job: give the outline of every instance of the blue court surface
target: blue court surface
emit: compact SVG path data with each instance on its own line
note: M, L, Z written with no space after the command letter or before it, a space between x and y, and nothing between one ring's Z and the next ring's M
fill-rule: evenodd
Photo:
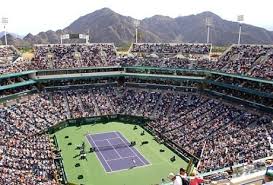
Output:
M95 152L97 157L101 163L106 172L111 173L109 172L114 172L124 170L126 170L138 167L142 167L148 165L149 165L149 163L137 150L137 149L132 146L130 146L130 142L120 133L115 131L113 132L102 133L92 134L87 134L86 137L89 142L91 146L91 147L96 148Z

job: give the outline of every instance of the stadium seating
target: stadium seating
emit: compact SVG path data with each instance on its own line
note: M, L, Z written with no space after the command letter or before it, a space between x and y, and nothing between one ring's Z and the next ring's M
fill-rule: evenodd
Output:
M16 50L13 46L0 46L0 64L2 65L6 65L11 63L18 58L19 55L18 54Z
M49 140L47 135L35 136L37 133L41 133L62 120L69 118L85 117L100 115L110 115L118 113L132 115L143 115L155 119L149 125L155 132L160 134L172 141L185 150L194 155L201 157L201 163L198 170L205 172L218 169L229 166L233 164L261 158L271 155L272 153L269 149L269 143L265 129L268 129L271 135L273 129L267 124L272 118L266 118L261 115L252 113L229 104L225 104L213 98L192 94L177 93L160 90L150 90L130 88L120 89L113 87L81 89L74 91L67 90L51 93L44 92L42 95L38 95L22 103L1 109L2 137L3 137L0 169L5 170L9 177L9 171L15 170L23 170L32 174L32 181L39 182L43 181L52 182L52 178L55 168L52 162L53 154L50 149L50 144L45 141ZM36 172L30 170L34 168L43 176L42 180L36 177ZM37 147L46 147L31 153L32 147L36 147L33 142L37 144ZM23 145L19 143L24 143L31 147L28 149L20 149ZM15 142L12 145L5 141L10 139ZM25 154L26 158L21 159L21 153ZM12 147L10 150L3 149ZM45 143L40 146L40 142ZM14 144L20 145L15 147Z
M54 162L55 155L48 135L43 133L62 120L86 117L121 114L147 117L151 119L146 128L162 139L175 145L175 149L181 149L201 159L198 168L199 172L207 172L262 158L272 155L269 136L273 137L272 116L261 112L218 99L208 95L187 91L177 91L160 88L140 88L130 87L123 84L119 86L103 86L72 89L68 88L49 91L41 88L39 92L21 102L0 108L0 132L2 138L0 142L0 184L56 184L56 166ZM172 68L205 69L221 71L227 73L246 75L257 78L272 80L273 47L269 46L247 45L233 46L221 56L219 60L214 62L205 57L210 51L210 45L202 44L133 44L131 51L136 56L118 58L113 44L95 44L85 45L73 44L71 45L36 45L35 50L35 55L32 61L21 61L9 64L1 68L0 73L4 74L39 69L61 69L108 66L147 66ZM254 89L265 92L272 92L272 87L264 84L258 84L247 82L242 79L232 78L222 76L213 80L230 84ZM61 86L77 84L92 83L92 80L74 80L53 82ZM0 82L1 86L11 85L25 80L24 79L12 77ZM7 90L0 94L1 97L7 95L34 88L32 85L14 90ZM211 86L219 92L225 92L232 95L239 93L234 90ZM267 106L273 103L259 98L247 97L253 101L260 100ZM180 85L196 86L197 82L179 82ZM130 78L127 82L143 83L144 80ZM176 81L166 80L163 85L177 85ZM13 55L6 50L0 50L0 55ZM157 80L148 79L144 82L160 84ZM103 79L96 81L103 83ZM114 78L111 82L117 82ZM182 53L182 57L177 55Z
M146 43L133 44L131 51L133 53L142 53L141 57L136 56L130 57L117 57L115 45L111 44L91 44L87 45L79 44L51 45L37 45L35 48L35 55L32 61L21 60L14 64L13 63L2 66L0 72L1 74L19 72L28 70L41 69L60 69L73 68L90 67L113 66L121 65L122 66L143 66L164 67L175 68L198 69L205 69L221 71L228 73L248 75L253 77L271 80L272 78L272 73L271 69L272 65L273 50L273 46L253 45L233 45L216 61L209 61L209 55L212 45L204 44L180 44L164 43L160 44ZM0 56L14 57L14 51L5 49L0 50Z
M210 51L211 44L199 44L181 43L183 44L177 43L134 43L132 47L132 52L152 53L163 53L167 54L176 53L187 53L204 54L208 54Z
M273 48L272 46L252 45L241 45L239 46L235 45L230 48L216 63L213 67L213 69L218 70L229 73L242 74L246 75L248 74L250 75L255 73L256 78L257 77L261 77L262 74L258 75L258 71L256 70L255 70L257 66L261 66L266 65L266 61L268 60L269 54L273 53Z
M115 60L116 56L116 52L115 48L113 44L91 44L87 45L77 44L69 44L65 45L38 45L34 47L35 53L34 58L30 61L23 60L19 61L15 64L8 65L1 69L0 74L20 72L28 70L49 69L60 69L73 68L106 66L110 66L116 65Z
M55 177L56 171L56 167L53 162L54 158L54 153L51 151L55 148L51 144L48 136L42 133L48 128L57 123L64 118L50 102L39 96L36 96L31 99L21 103L7 107L1 109L0 117L1 127L1 135L0 152L1 160L0 167L1 175L0 180L1 184L37 184L41 183L46 184L58 184Z

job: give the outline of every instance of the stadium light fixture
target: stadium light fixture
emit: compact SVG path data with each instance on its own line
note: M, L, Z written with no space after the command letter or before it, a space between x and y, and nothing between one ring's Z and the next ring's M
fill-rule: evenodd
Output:
M7 45L7 38L6 27L8 23L8 18L6 17L2 17L2 23L4 27L5 39L5 45Z
M211 42L210 41L210 28L212 25L212 18L211 17L207 17L206 19L207 33L207 43Z
M140 24L140 21L139 20L135 20L134 22L135 28L135 43L138 43L138 28Z
M90 39L90 29L88 29L88 35L87 33L86 43L89 43Z
M63 34L60 36L61 42L61 44L63 44L63 40L71 38L69 36L69 34Z
M242 24L242 23L244 20L244 15L239 15L237 16L237 20L239 23L239 32L238 41L238 45L240 45L241 39Z

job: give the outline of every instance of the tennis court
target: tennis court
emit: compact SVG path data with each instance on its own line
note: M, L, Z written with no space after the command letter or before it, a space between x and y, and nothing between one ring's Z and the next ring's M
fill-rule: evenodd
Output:
M112 132L92 134L87 134L86 137L92 148L96 148L96 155L104 169L108 173L124 170L132 169L133 168L141 167L151 164L132 146L130 146L130 142L120 133L116 131Z

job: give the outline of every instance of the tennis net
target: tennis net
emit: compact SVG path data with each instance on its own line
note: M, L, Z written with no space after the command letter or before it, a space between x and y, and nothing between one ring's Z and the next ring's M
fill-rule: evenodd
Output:
M93 151L99 151L112 150L116 149L121 148L131 147L131 144L118 144L114 145L100 146L92 147Z

